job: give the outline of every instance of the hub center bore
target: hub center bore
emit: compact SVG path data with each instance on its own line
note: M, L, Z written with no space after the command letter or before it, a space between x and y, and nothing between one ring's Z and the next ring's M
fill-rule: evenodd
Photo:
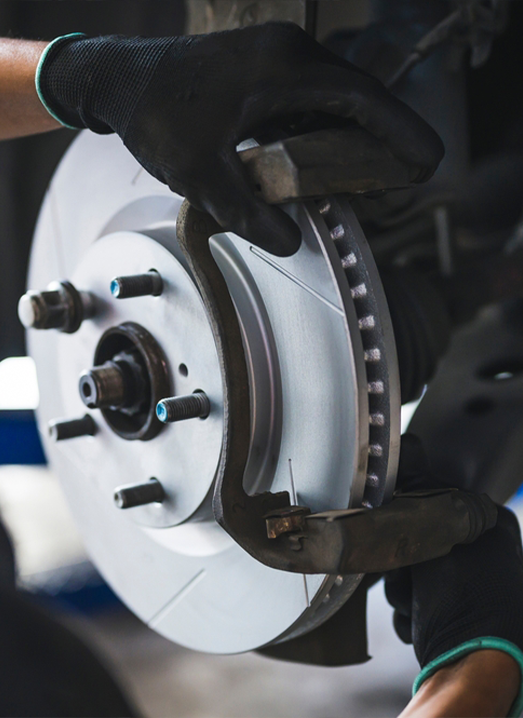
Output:
M110 328L102 335L95 352L93 368L81 375L79 385L80 396L85 405L91 409L100 409L106 421L115 433L127 440L149 440L157 436L163 427L156 415L156 406L159 400L170 394L170 384L166 361L158 344L149 332L136 323L127 322L116 327Z

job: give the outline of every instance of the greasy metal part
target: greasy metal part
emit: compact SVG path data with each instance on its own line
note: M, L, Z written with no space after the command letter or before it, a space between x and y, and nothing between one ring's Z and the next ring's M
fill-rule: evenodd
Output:
M326 512L305 516L300 534L293 526L285 531L282 521L272 527L281 534L274 543L287 544L294 553L295 565L286 570L306 571L300 560L307 551L312 564L331 574L380 573L423 562L445 555L457 544L473 543L483 532L495 527L497 519L497 507L487 495L470 494L454 489L447 490L423 491L399 494L388 504L375 509L358 509Z
M112 296L118 299L123 299L147 296L157 296L161 295L163 288L163 284L161 276L156 270L152 270L143 274L119 277L115 277L111 282L111 292Z
M77 331L84 319L92 316L94 308L92 299L88 293L79 293L69 281L52 282L44 292L29 291L21 297L18 307L18 314L23 327L37 329L56 329L69 334Z
M96 425L91 415L87 414L80 419L64 420L53 420L48 424L50 438L56 442L86 436L94 436L96 432Z
M206 394L201 390L193 393L192 395L175 397L163 399L157 404L156 413L159 420L164 423L171 423L196 418L207 418L211 409L209 400Z
M134 348L117 354L109 361L82 374L79 383L80 396L87 407L93 409L101 409L108 408L121 411L131 416L141 413L149 398L151 387L151 379L147 375L147 368L139 351Z
M126 403L127 393L126 378L122 369L117 363L111 361L104 363L101 367L96 367L83 374L80 378L79 383L80 396L87 407L92 409L109 407L114 409L123 407Z
M125 322L104 332L97 346L94 357L94 368L80 377L80 393L82 400L90 408L100 408L105 419L111 428L124 439L148 441L156 437L164 426L156 417L156 405L161 398L170 392L170 379L165 359L161 347L147 330L133 322Z
M296 506L274 510L265 516L268 538L273 539L284 533L302 531L305 527L305 517L311 513L310 509L306 507Z
M165 492L160 482L157 479L153 478L143 484L122 486L115 489L114 496L114 502L117 508L122 509L134 508L154 503L162 503L165 498Z
M421 491L398 495L388 504L375 509L355 509L347 511L330 511L306 517L303 534L299 537L301 553L294 553L296 558L307 549L316 563L328 568L328 573L381 573L444 556L457 544L474 542L482 533L496 526L497 514L496 506L485 493L480 496L452 489L440 491ZM280 537L277 541L295 543L293 534Z
M187 34L200 34L232 29L276 20L281 21L291 21L305 28L307 19L307 1L301 0L186 0L187 16Z
M337 130L323 130L281 140L270 144L254 147L240 151L239 156L244 163L257 192L270 204L289 202L298 199L310 199L338 193L360 194L410 186L417 179L409 167L396 158L381 141L365 130L360 128Z

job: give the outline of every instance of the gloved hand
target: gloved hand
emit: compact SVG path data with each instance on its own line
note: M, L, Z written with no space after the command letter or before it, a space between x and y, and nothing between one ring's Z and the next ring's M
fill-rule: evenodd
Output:
M412 167L412 181L422 181L432 175L443 155L443 146L437 134L414 111L392 95L378 81L325 49L297 26L290 23L271 23L208 35L153 39L112 36L87 39L79 35L56 39L44 52L37 74L37 89L46 108L63 124L100 133L116 132L143 167L159 180L186 198L198 209L207 211L223 226L280 257L294 253L300 245L299 228L281 209L269 206L254 196L243 166L236 153L237 144L294 113L316 111L353 119L383 141L397 157Z
M422 671L415 684L415 690L427 678L443 666L455 661L473 651L488 648L506 651L518 662L523 673L523 557L521 534L517 519L511 511L499 506L497 525L486 532L472 544L455 546L447 556L393 572L385 577L386 597L394 609L394 625L397 633L404 642L413 644ZM430 477L423 462L422 449L414 437L404 437L402 444L401 487L406 490L438 488L442 485ZM517 716L523 707L521 691L511 714Z

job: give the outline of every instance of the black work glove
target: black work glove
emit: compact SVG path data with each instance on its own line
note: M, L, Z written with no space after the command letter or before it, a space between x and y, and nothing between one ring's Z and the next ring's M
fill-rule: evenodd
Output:
M483 534L472 544L455 546L447 556L393 572L385 576L385 588L388 601L394 608L394 624L397 634L405 643L413 643L416 655L422 670L415 687L441 667L475 650L490 648L502 650L512 655L523 669L523 555L521 535L517 517L507 508L499 507L497 525ZM413 436L403 437L399 477L402 490L440 488L443 484L430 477L424 459L421 445ZM521 705L514 705L513 711L521 710Z
M76 36L57 39L46 50L37 73L38 92L47 109L63 124L100 133L116 132L141 165L160 181L188 199L195 208L209 212L226 230L231 230L268 251L281 256L293 254L301 244L299 228L281 209L269 206L254 196L245 170L236 152L237 145L291 114L313 111L353 119L387 144L392 153L412 167L412 181L422 181L432 175L443 155L443 146L437 134L414 111L388 92L380 82L326 50L297 26L290 23L269 23L262 25L207 35L153 39L112 36L87 39Z

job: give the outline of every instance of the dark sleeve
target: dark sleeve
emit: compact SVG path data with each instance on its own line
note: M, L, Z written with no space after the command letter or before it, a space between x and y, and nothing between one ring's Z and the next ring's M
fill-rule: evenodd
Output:
M4 586L0 590L0 716L55 717L110 717L137 716L137 712L131 706L107 670L86 645L68 629L35 603L35 599Z

